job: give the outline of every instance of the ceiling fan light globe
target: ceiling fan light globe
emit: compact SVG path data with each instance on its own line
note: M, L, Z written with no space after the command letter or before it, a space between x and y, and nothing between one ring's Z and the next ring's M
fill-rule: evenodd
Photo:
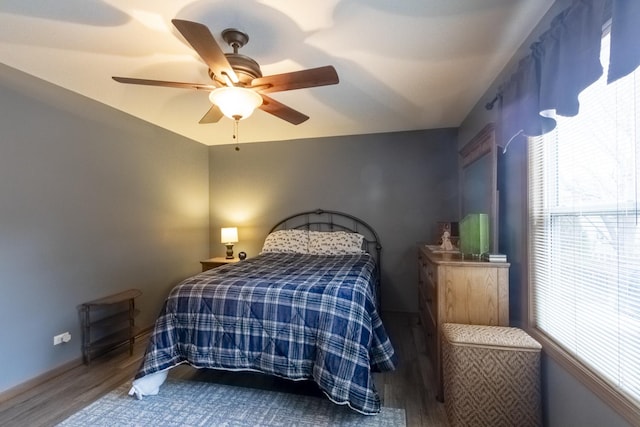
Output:
M225 87L218 88L211 92L209 96L210 101L217 106L226 117L235 120L240 120L245 119L251 115L255 109L262 105L263 101L262 97L254 91L249 89L238 87Z

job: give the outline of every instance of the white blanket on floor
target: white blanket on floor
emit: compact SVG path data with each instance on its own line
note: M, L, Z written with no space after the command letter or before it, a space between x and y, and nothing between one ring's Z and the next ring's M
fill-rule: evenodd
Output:
M131 396L135 395L136 398L140 400L144 395L157 395L160 387L165 381L168 375L168 369L166 370L147 375L141 378L134 380L128 394Z

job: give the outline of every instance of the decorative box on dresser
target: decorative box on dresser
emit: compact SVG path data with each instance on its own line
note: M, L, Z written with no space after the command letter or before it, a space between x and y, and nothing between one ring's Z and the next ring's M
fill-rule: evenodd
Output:
M419 313L426 335L427 353L433 368L437 399L443 400L441 337L441 326L445 323L509 326L509 289L508 276L509 262L490 262L464 258L458 253L446 253L431 249L425 245L420 245L418 251L419 273Z

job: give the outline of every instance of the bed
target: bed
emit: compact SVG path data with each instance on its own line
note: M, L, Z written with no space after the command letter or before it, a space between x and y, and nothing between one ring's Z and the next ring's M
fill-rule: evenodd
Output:
M158 393L170 368L185 363L194 367L241 371L255 371L294 380L313 380L331 401L367 415L379 413L381 404L373 382L372 372L394 370L396 355L379 316L381 245L376 231L358 218L340 212L317 210L293 215L275 225L266 238L260 255L198 274L183 281L171 291L156 322L148 347L129 394L141 397Z

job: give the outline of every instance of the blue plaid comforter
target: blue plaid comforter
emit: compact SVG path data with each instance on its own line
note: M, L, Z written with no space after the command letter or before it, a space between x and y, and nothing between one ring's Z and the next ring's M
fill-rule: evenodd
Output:
M380 411L380 400L374 388L371 372L394 370L396 361L394 351L377 311L374 296L375 262L368 254L331 256L290 254L265 254L254 258L201 273L184 281L172 290L157 321L142 365L136 379L186 362L196 368L211 368L235 370L254 370L295 380L312 378L334 403L344 404L361 413L372 414Z

